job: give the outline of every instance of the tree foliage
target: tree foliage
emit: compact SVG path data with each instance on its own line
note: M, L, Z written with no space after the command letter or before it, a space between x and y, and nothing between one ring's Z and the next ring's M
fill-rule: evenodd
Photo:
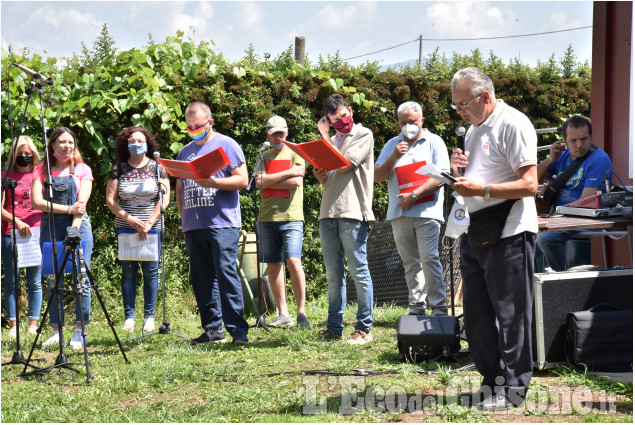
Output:
M97 275L107 280L120 274L116 261L116 242L113 231L114 219L104 202L107 176L115 158L114 138L123 127L140 124L152 132L162 147L161 156L171 158L189 141L183 117L184 106L193 101L204 101L211 107L217 131L235 138L242 146L251 168L264 138L264 124L274 114L285 117L290 127L290 139L296 142L306 142L320 137L316 124L322 115L322 103L331 93L340 92L353 107L356 121L370 128L375 135L375 159L385 143L400 132L396 119L396 109L403 101L412 100L421 103L427 128L442 137L450 148L455 144L454 128L463 122L452 110L449 82L455 70L467 66L479 66L493 78L498 96L529 116L536 128L555 127L572 114L590 115L591 68L577 62L571 47L558 62L554 56L532 68L518 59L505 64L491 51L485 56L477 49L470 55L453 54L450 60L435 49L420 66L383 70L374 61L355 67L342 60L339 53L320 57L316 65L296 63L291 46L274 59L261 59L250 45L243 59L234 62L214 50L212 41L195 42L180 32L161 43L154 42L150 34L148 45L128 50L115 50L115 44L105 26L92 48L70 58L44 58L28 52L2 51L2 107L3 163L10 145L10 125L20 123L27 97L25 91L31 82L26 75L8 64L16 62L55 78L55 85L43 90L46 126L52 128L63 125L72 128L78 136L78 146L95 175L94 189L88 208L94 226L95 246L93 262ZM310 296L323 291L325 282L318 231L318 215L322 189L309 171L305 179L305 232L304 259ZM170 283L187 284L186 254L175 206L173 202L167 210L166 263ZM31 135L43 152L39 96L35 92L26 112L25 134ZM241 193L244 228L250 232L254 227L253 200L249 193ZM375 185L374 211L379 220L384 218L387 201L386 185ZM541 144L551 144L557 136L541 136ZM112 281L112 290L116 291L117 283Z

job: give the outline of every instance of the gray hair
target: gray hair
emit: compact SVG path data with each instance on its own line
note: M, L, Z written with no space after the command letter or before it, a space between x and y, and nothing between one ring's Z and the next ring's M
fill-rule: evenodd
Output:
M398 119L399 117L402 113L413 112L417 113L418 114L422 117L422 110L421 106L417 103L412 101L408 101L404 103L403 103L398 107L397 111L397 115Z
M458 70L454 75L451 81L451 89L455 90L457 86L461 83L467 84L470 90L471 96L477 96L484 91L488 91L493 101L495 98L495 92L493 83L490 77L476 67L469 67Z

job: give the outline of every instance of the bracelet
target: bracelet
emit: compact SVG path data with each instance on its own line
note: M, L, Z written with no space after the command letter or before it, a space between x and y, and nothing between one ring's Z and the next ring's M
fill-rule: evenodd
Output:
M70 216L71 212L71 206L69 205L68 207L67 214L69 214Z

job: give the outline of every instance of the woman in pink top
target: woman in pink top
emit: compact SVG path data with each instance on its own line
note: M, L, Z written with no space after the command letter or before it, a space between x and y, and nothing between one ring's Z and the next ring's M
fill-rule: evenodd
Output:
M51 134L47 149L51 168L52 186L52 202L48 202L44 197L43 186L47 174L43 163L34 168L32 195L33 207L44 212L41 223L41 243L50 242L53 238L53 228L55 232L55 241L65 241L68 226L78 228L81 241L85 243L84 255L86 266L89 270L93 241L91 224L86 211L86 205L91 194L93 178L91 169L84 163L76 143L76 135L67 127L57 127ZM82 335L81 326L89 324L91 298L89 281L87 277L82 281L81 306L79 298L75 299L76 328L71 338L70 345L72 349L81 349L85 347L85 335ZM51 336L42 344L43 348L57 344L59 340L60 322L63 327L64 319L63 303L59 312L57 296L51 297L52 290L55 285L54 275L49 275L47 279L47 299L52 303L50 307L50 324L53 329ZM45 213L50 210L53 214Z
M31 206L31 191L34 165L39 162L40 157L30 137L22 135L18 140L15 151L11 149L9 157L10 172L2 171L2 180L7 176L17 182L17 186L15 190L15 199L11 199L11 191L6 189L2 202L2 260L5 274L4 287L4 299L10 325L9 335L15 338L17 327L16 321L17 313L14 273L13 251L11 241L11 236L13 227L12 216L12 211L15 211L16 236L25 238L33 234L33 228L39 228L42 213ZM41 274L41 265L26 267L26 280L28 291L28 297L29 333L35 334L40 314L42 299Z

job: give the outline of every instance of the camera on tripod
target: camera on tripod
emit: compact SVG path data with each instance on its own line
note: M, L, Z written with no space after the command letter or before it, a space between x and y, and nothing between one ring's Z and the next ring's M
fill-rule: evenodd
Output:
M70 226L66 228L66 236L64 240L64 244L66 247L73 248L77 247L80 243L81 239L79 231L79 228Z

